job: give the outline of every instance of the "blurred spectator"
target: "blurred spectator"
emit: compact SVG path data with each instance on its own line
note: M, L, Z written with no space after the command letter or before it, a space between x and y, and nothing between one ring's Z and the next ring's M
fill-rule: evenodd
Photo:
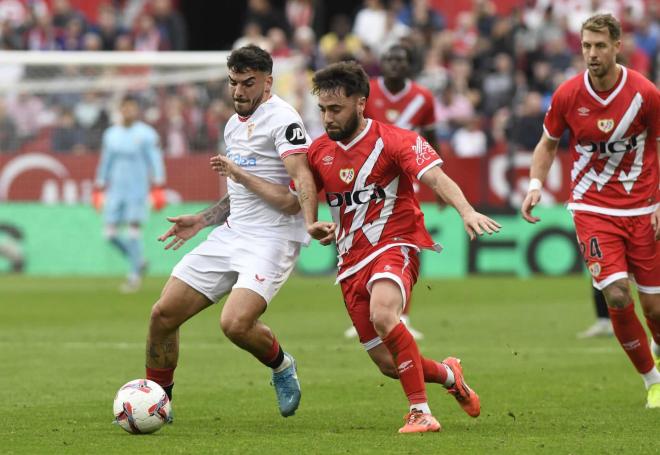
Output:
M56 37L56 46L58 50L74 51L82 49L84 28L85 25L82 19L75 17L68 21L61 35Z
M314 31L309 27L303 26L295 29L293 40L293 44L296 54L302 56L305 61L305 68L314 71L322 67L318 50L316 43Z
M473 17L470 12L463 12L458 15L456 28L452 34L452 51L454 55L467 57L472 55L475 46L477 42L478 34L475 26Z
M487 137L482 128L482 120L477 114L469 119L466 126L460 128L456 131L452 140L453 151L459 158L467 158L482 157L486 155L488 147Z
M511 101L515 89L513 77L513 63L511 57L506 54L500 53L495 56L493 72L485 76L482 87L483 95L483 100L482 104L484 112L488 115L492 115L498 108L505 106Z
M84 142L84 137L82 129L76 124L74 116L71 111L65 109L59 114L56 125L51 132L51 150L56 153L68 153L72 152L81 153L85 151Z
M236 49L248 45L252 44L268 51L270 50L270 43L264 35L261 27L258 22L252 21L248 21L245 25L243 31L243 35L234 42L232 49Z
M21 35L18 31L18 29L13 28L9 20L4 21L0 22L0 48L3 50L19 50L23 48L23 40Z
M658 54L658 49L660 41L660 24L658 21L654 21L650 15L645 15L639 22L634 33L635 40L638 48L645 52L647 56L651 59L657 58Z
M49 50L54 50L56 47L56 35L54 27L52 23L52 17L47 13L35 17L35 21L26 33L26 46L28 50L38 50L42 51Z
M436 106L436 114L438 122L437 129L437 134L440 140L449 140L457 129L468 124L469 120L474 116L474 108L472 104L466 96L460 93L456 92L452 84L448 84L443 90Z
M527 151L533 151L543 132L543 122L545 114L542 97L540 93L532 91L526 95L521 105L517 106L514 116L511 118L509 127L507 129L507 136L511 143L518 148Z
M363 8L359 10L356 16L353 28L353 32L358 39L372 50L378 52L381 47L381 44L386 37L388 16L387 11L384 6L382 0L364 0L364 4Z
M100 147L103 132L109 125L109 117L106 111L104 103L99 94L93 91L89 91L84 93L82 100L75 105L73 112L76 123L84 130L84 143L90 150L98 151Z
M114 50L121 51L131 51L135 50L133 44L133 40L130 34L121 34L116 37L114 44Z
M312 29L317 36L321 31L324 13L324 2L321 0L287 0L285 6L285 13L287 21L293 29L294 35L296 30L302 27L308 27Z
M322 55L328 63L333 63L341 60L342 56L349 55L357 56L360 52L362 45L361 41L355 34L351 33L351 25L348 16L342 14L333 17L331 22L330 31L322 37L319 42L319 48Z
M290 27L282 11L279 9L272 6L270 0L248 0L248 7L246 23L253 22L257 23L263 33L267 34L271 28L279 28L283 30L287 36L291 35Z
M16 126L12 118L7 113L6 103L0 98L0 154L3 153L15 151L19 147L19 143Z
M115 49L117 38L122 34L128 33L121 27L120 27L117 20L117 12L110 4L104 4L99 7L98 21L98 25L94 28L94 32L100 36L103 50L107 51Z
M103 43L101 37L97 34L92 32L88 32L83 36L82 41L82 50L87 51L103 51Z
M172 0L152 0L152 11L155 22L163 38L169 45L169 50L182 51L187 49L187 26L180 12L172 8Z
M8 23L10 27L15 28L22 26L28 20L28 11L21 0L0 0L0 23Z
M133 46L136 51L155 51L162 50L168 47L165 43L153 17L147 14L142 14L137 21L136 28L134 34L134 44Z
M15 121L20 142L23 143L31 139L36 137L41 128L48 125L51 121L42 100L37 96L21 93L14 97L9 99L7 103L7 110Z
M431 8L427 0L412 0L398 11L397 20L403 24L411 28L417 28L431 32L436 32L445 28L445 19L439 12Z
M639 72L648 78L651 78L651 61L648 55L640 48L636 44L635 37L629 33L622 36L621 50L619 57L620 62L629 68Z
M270 53L273 58L283 57L285 58L291 56L291 50L289 47L286 35L283 30L275 27L269 30L267 34L267 38L270 44Z
M163 150L166 157L180 157L189 153L189 149L188 138L192 136L186 128L186 121L183 114L183 104L181 99L175 95L171 95L166 99L164 108L157 126L163 142Z
M77 20L84 24L85 20L84 16L78 11L73 8L69 0L53 0L52 5L52 22L54 26L59 29L65 29L72 20Z

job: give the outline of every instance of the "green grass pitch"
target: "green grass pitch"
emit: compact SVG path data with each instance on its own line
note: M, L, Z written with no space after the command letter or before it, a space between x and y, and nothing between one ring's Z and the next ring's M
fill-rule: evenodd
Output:
M298 362L303 396L297 415L286 419L279 416L268 370L224 338L218 326L219 306L207 310L183 326L180 363L177 371L174 401L177 421L154 435L132 436L111 424L113 395L124 382L143 376L144 340L150 308L165 278L150 278L140 293L124 297L116 292L119 279L42 279L15 277L0 278L0 453L131 453L384 454L435 453L452 454L657 454L660 411L646 410L644 385L613 339L577 341L574 334L593 321L588 278L471 278L464 280L422 281L415 287L413 323L427 335L419 345L424 355L439 359L451 354L462 358L468 382L482 395L482 416L470 419L438 385L429 386L430 406L443 425L441 434L397 435L408 405L398 383L380 375L357 341L342 338L348 321L339 291L330 278L292 278L274 301L264 318Z

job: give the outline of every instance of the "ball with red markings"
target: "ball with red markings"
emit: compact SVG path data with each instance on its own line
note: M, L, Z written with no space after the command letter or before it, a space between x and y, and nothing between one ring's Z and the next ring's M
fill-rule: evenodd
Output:
M126 431L133 434L143 434L152 433L158 430L170 419L171 405L166 393L157 383L144 379L137 379L127 383L120 388L115 397L113 407L115 422Z

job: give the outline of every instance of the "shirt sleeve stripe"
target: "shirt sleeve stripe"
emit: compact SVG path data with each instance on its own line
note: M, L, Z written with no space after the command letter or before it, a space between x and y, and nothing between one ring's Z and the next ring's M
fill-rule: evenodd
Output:
M421 181L422 176L429 170L436 165L441 166L443 162L442 159L438 158L429 164L421 170L419 172L417 175L417 179Z
M288 150L284 152L280 155L282 159L290 155L295 154L299 154L304 153L305 155L308 151L308 148L296 148L298 149L294 149Z
M543 127L543 129L546 135L551 139L555 141L559 141L560 139L560 137L555 137L551 135L544 124Z

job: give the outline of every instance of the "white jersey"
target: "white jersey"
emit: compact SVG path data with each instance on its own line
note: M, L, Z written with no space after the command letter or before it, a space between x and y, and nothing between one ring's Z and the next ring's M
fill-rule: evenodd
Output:
M244 118L234 114L229 120L223 132L227 149L227 157L247 171L267 181L288 186L290 179L282 161L286 156L297 153L306 153L311 141L305 130L301 117L294 108L276 95L272 95L268 100L260 105L251 116ZM305 243L309 242L302 214L287 215L272 207L244 186L228 179L228 191L230 198L230 214L228 222L231 227L254 233L259 236L277 238Z

